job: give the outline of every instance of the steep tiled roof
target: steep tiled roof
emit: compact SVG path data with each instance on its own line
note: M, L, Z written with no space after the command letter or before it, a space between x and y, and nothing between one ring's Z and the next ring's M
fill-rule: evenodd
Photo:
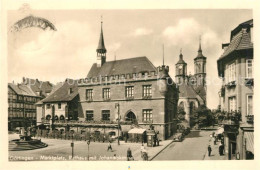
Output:
M244 29L243 29L239 26L244 26L246 24L253 22L253 20L249 20L251 21L248 21L239 25L235 30L238 28L240 28L240 31L236 33L236 34L232 36L232 39L229 45L222 55L219 59L221 59L227 56L233 52L236 51L247 49L251 49L253 48L253 44L251 40L250 33L248 30ZM233 29L232 33L234 31Z
M15 91L15 93L19 94L17 95L32 96L37 96L35 92L34 94L34 92L29 86L21 84L16 85L11 83L8 83L8 86Z
M42 95L46 97L48 95L45 93L50 93L52 91L53 85L48 81L40 81L37 79L35 79L23 78L23 84L28 85L30 86L32 90L36 93L37 92L41 92Z
M197 95L193 88L189 85L185 83L183 83L179 85L179 89L180 93L179 92L179 97L196 98L197 98Z
M78 94L78 84L77 80L75 80L67 79L60 88L59 88L44 99L41 101L44 103L51 102L66 101L70 101L75 98ZM72 88L72 93L69 93L69 89Z
M191 98L196 99L202 104L203 104L205 100L200 93L197 93L192 86L186 83L183 83L179 85L179 97L187 98ZM205 90L204 91L205 93Z
M151 63L147 57L137 57L135 58L124 59L122 60L111 61L104 63L101 67L97 67L97 65L96 63L92 65L92 67L89 72L87 76L87 78L102 76L107 76L116 75L136 73L143 72L157 71L156 67Z

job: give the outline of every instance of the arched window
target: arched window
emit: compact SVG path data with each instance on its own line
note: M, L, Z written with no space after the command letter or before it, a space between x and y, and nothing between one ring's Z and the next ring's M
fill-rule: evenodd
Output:
M60 117L60 120L64 120L65 118L62 114Z
M125 120L128 121L135 122L136 121L136 117L134 113L130 111L131 112L127 113Z
M58 120L59 119L57 115L55 115L54 119L55 117L55 120Z
M51 119L51 115L47 115L46 118L46 120L50 120Z

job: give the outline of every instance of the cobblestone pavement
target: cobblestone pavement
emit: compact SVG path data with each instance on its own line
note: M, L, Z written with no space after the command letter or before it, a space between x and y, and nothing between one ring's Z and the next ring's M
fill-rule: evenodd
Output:
M210 135L213 131L204 131L194 130L196 131L191 131L191 133L185 137L185 139L181 142L174 142L171 144L157 156L152 160L156 161L161 160L202 160L207 159L206 157L208 144L212 143L211 142L210 139ZM213 158L219 159L215 153L216 151L215 147L212 149L215 151L211 153L216 155L213 156L209 158L212 159L210 158L214 159Z
M34 161L38 161L61 160L59 161L68 160L79 160L84 161L88 160L88 146L86 141L74 141L74 159L71 158L72 152L71 144L71 140L50 139L42 138L42 142L47 143L48 147L40 149L25 151L9 151L9 161L19 161L23 160ZM89 160L97 161L100 160L126 161L126 153L128 148L130 148L135 161L142 160L140 151L141 147L141 143L130 143L120 142L119 146L116 141L112 143L112 151L107 151L108 143L91 142L89 148ZM147 149L149 159L153 158L154 156L172 142L171 140L168 140L160 142L160 146L154 147L149 147L145 146L146 151ZM15 134L9 135L9 140L15 139L19 138L19 135Z

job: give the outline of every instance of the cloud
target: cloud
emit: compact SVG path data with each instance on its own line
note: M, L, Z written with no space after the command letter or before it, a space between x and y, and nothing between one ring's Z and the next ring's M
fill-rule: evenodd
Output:
M134 31L133 35L135 36L139 36L148 35L154 32L152 31L154 30L143 28L138 28Z
M19 47L15 48L11 48L9 55L8 60L9 71L8 76L13 77L20 77L27 76L32 78L36 78L48 80L52 80L56 83L55 79L60 79L60 77L81 78L85 78L90 68L96 59L96 47L98 39L96 38L98 37L88 24L83 22L69 21L58 23L55 25L59 31L52 32L48 32L42 31L40 32L28 41L21 43ZM26 36L30 36L31 33L18 37L24 40Z

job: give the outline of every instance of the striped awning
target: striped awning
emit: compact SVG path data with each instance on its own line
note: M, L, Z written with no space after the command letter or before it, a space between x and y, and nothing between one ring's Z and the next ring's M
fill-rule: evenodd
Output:
M246 150L252 152L254 155L254 132L244 132L244 136L246 143Z

